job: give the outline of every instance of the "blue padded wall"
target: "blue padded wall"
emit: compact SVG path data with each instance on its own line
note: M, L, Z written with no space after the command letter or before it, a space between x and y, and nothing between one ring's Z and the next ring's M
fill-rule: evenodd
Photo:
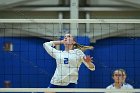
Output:
M50 40L46 40L32 37L11 37L1 37L0 40L0 46L2 46L0 52L0 79L0 87L4 87L3 82L7 80L11 81L12 82L12 86L10 87L47 87L51 78L52 74L53 75L55 68L51 68L50 66L56 67L55 66L54 58L53 60L46 52L43 47L43 44L45 41L49 41ZM15 49L11 52L7 52L3 50L3 46L4 42L12 42L13 44L13 49Z
M112 83L113 83L113 81L111 75L114 70L120 68L122 68L126 70L128 76L126 81L132 85L136 88L140 88L140 84L139 86L140 80L139 81L140 76L140 72L139 74L140 68L140 59L139 54L140 56L140 49L139 51L140 45L140 38L110 38L106 39L100 40L96 42L94 50L92 54L90 54L94 57L95 61L96 69L95 73L93 73L91 77L92 77L92 87L97 88L101 87L105 88L106 87Z

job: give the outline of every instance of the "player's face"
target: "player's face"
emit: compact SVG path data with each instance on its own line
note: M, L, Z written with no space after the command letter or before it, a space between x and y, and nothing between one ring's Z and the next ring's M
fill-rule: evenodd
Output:
M124 82L126 78L126 74L124 72L120 71L118 71L118 70L114 72L113 78L116 83L123 83Z
M66 34L64 37L64 44L67 45L71 45L75 43L73 36L70 34Z

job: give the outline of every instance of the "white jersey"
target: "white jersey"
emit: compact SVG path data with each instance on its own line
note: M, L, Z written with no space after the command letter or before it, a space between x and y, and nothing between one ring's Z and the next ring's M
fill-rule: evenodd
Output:
M124 83L121 87L120 89L133 89L133 86L127 83ZM109 85L106 89L118 89L116 88L115 88L114 84ZM118 92L121 93L133 93L131 92ZM109 93L119 93L117 92L106 92Z
M83 58L85 55L81 50L77 49L67 51L63 51L57 50L51 46L54 46L53 41L49 41L51 42L47 42L43 44L43 45L45 49L52 57L56 59L56 62L57 66L54 74L51 80L51 84L65 86L69 84L70 83L77 83L78 78L78 74L79 68L82 62L88 67L87 63L85 62L84 62Z

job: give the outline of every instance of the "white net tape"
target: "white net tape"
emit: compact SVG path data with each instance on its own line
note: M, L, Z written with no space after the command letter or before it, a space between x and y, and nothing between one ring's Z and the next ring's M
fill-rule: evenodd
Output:
M32 22L39 23L140 23L140 19L0 19L0 23L34 23Z
M121 92L126 93L131 93L129 92L133 93L131 92L135 93L133 92L137 93L140 93L140 89L107 89L93 88L54 88L56 89L50 88L0 88L0 92L94 92L92 93L96 92L100 93L98 92L112 92L110 93L116 92L121 93L119 92L123 93Z

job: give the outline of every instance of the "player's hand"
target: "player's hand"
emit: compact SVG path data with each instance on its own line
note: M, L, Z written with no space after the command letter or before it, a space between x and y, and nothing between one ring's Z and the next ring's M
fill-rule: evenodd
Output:
M89 49L93 50L95 48L93 46L89 46Z
M93 57L87 56L83 57L83 58L86 63L89 63L93 61L93 59L92 61Z
M60 44L64 44L64 40L62 40L61 39Z

